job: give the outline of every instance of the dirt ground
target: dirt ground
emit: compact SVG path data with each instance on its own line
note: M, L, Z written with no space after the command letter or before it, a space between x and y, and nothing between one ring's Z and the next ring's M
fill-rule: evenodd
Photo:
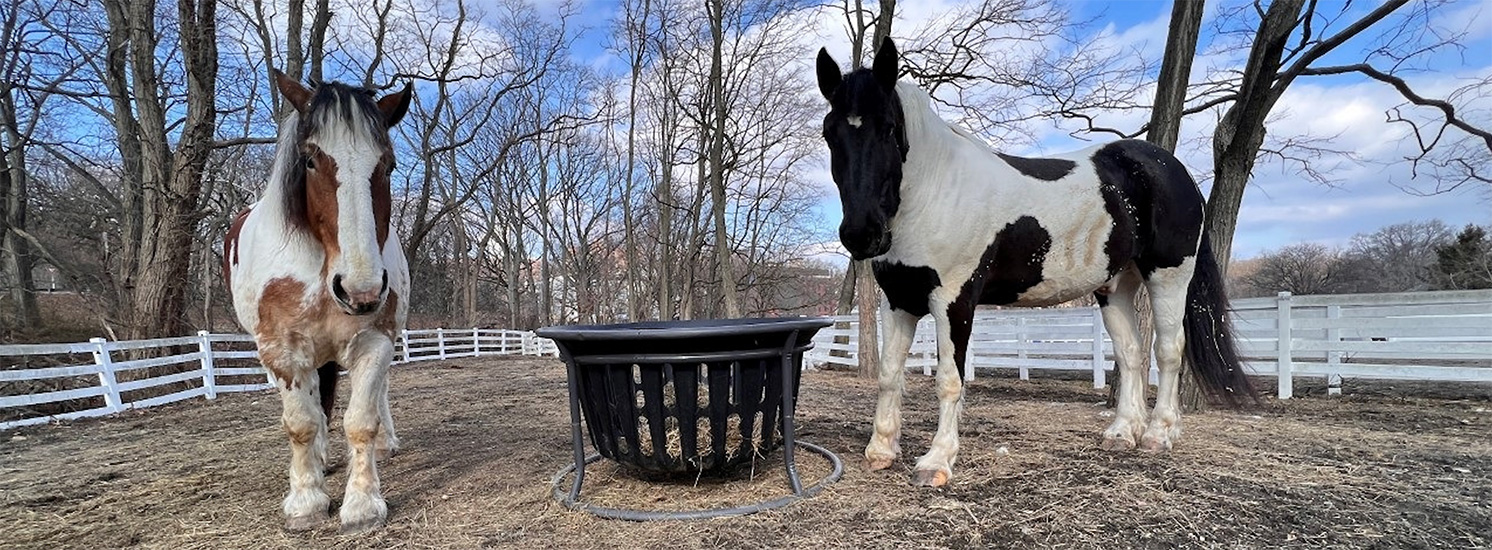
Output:
M910 465L927 446L935 427L935 398L928 377L909 375L901 465L887 472L865 472L859 458L869 434L875 384L843 372L805 372L798 416L799 436L838 453L847 464L843 479L811 499L747 517L694 521L633 522L603 519L565 508L552 499L550 479L571 457L563 366L556 360L495 358L406 364L393 370L392 407L404 450L380 467L390 514L387 527L366 535L338 536L334 521L310 533L286 533L280 511L289 449L278 424L279 399L272 393L237 394L140 411L109 418L0 433L0 548L730 548L1492 548L1492 391L1484 387L1428 398L1387 386L1348 387L1348 397L1311 396L1244 412L1207 412L1186 417L1184 437L1170 454L1106 453L1097 449L1097 434L1108 422L1102 393L1081 380L982 378L969 386L962 426L961 454L951 486L933 491L909 486ZM591 467L582 498L594 503L644 509L679 509L787 495L778 451L742 478L644 482L604 462ZM328 481L335 506L345 479L340 421L333 426L333 469ZM826 460L800 452L805 482L817 481L829 468Z

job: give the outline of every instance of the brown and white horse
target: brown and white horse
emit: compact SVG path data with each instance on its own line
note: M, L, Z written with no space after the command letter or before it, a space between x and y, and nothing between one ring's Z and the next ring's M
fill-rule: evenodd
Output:
M254 335L261 361L275 379L283 402L282 422L291 444L290 491L282 503L289 530L309 530L328 520L329 499L324 486L328 426L339 368L349 372L350 396L343 423L349 450L347 459L348 481L340 509L341 531L352 532L376 528L386 519L387 507L380 490L376 460L398 448L387 399L388 370L393 357L395 337L405 326L410 281L401 243L390 227L391 198L389 176L395 161L387 131L406 113L412 96L410 88L375 100L372 91L335 83L306 86L276 71L276 87L294 109L281 123L270 179L259 201L238 216L225 240L225 272L239 322Z

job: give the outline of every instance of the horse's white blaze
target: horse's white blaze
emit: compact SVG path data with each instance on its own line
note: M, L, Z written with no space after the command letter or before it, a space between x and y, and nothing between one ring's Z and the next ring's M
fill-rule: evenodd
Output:
M857 128L861 127L863 123L862 117L855 115L850 115L846 117L846 122L851 126Z
M371 206L371 188L368 183L382 156L382 147L373 140L373 128L366 127L366 119L356 116L346 119L328 115L320 124L320 138L308 139L335 161L337 169L338 239L340 254L332 266L331 273L342 276L341 284L348 293L378 292L382 287L385 267L378 246L376 221ZM332 108L329 113L336 113L340 108Z

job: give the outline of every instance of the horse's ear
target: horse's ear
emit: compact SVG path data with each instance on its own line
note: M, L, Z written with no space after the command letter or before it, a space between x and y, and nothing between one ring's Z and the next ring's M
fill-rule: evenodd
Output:
M406 82L406 86L399 92L385 96L377 101L378 108L383 116L386 127L392 127L398 123L407 112L413 96L412 82Z
M899 55L893 41L887 36L882 42L875 55L872 71L877 82L887 89L893 89L896 83L899 71Z
M312 92L295 79L289 77L277 69L271 69L276 86L282 95L298 113L304 114L305 110L309 104Z
M834 93L842 82L843 76L838 64L828 52L826 48L821 48L817 58L817 79L819 88L824 97L831 100Z

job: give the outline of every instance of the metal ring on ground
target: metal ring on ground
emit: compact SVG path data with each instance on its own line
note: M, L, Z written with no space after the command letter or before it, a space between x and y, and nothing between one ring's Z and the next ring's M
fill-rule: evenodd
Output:
M837 455L819 446L799 440L795 442L796 446L823 456L831 462L832 470L828 476L814 484L804 488L801 495L790 495L757 503L732 507L702 510L666 511L650 511L610 508L570 500L562 486L563 479L576 470L577 465L573 463L557 472L551 481L554 498L569 508L588 512L601 517L637 521L660 520L687 520L739 516L782 507L794 502L814 495L840 478L843 472L843 464ZM587 464L598 461L602 455L592 454L585 458Z

